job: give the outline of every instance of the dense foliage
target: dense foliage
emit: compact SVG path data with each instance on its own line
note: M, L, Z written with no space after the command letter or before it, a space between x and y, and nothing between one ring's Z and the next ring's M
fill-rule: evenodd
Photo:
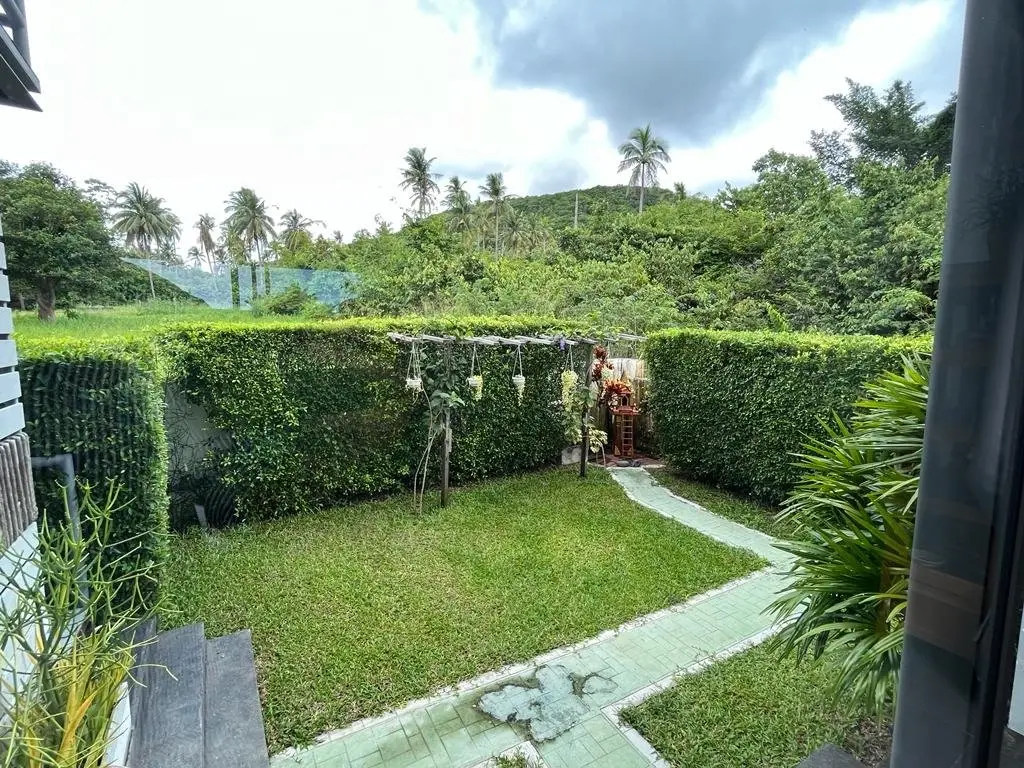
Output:
M653 185L669 160L664 143L647 127L637 128L621 148L622 171L631 173L630 185L579 190L579 226L576 222L576 191L520 197L499 170L474 181L453 176L439 184L438 161L423 147L411 147L395 179L411 204L400 230L378 216L376 232L358 231L347 244L336 230L331 238L313 235L315 222L293 209L283 215L278 233L267 202L246 187L229 195L221 225L210 215L200 216L187 260L208 272L226 275L242 264L344 270L359 275L359 300L343 306L346 313L362 315L535 314L644 331L677 325L736 330L812 330L833 333L912 334L930 331L935 313L955 100L935 115L926 115L908 83L898 82L883 92L851 82L847 92L827 97L847 122L843 132L813 132L807 156L769 151L754 164L755 180L743 188L726 187L714 196L688 195L681 183L671 192ZM156 198L135 184L120 194L93 179L82 193L64 180L70 206L94 203L90 221L95 231L101 214L129 246L162 261L178 263L179 222ZM22 232L25 217L10 215L12 275L39 261L40 245ZM101 285L114 266L92 266L92 287L74 294L80 301L122 301ZM1 164L0 209L27 204L9 164ZM259 281L256 269L248 271L254 296L288 287Z
M20 370L26 425L34 456L73 454L77 479L92 486L96 494L106 496L112 486L120 488L119 503L112 511L113 534L117 542L130 542L130 547L116 563L119 575L147 569L157 580L166 558L166 537L168 529L167 452L158 354L150 342L99 342L65 339L48 339L43 342L19 341ZM45 515L63 515L63 500L54 475L40 472L36 479L37 496Z
M903 632L924 435L930 365L926 357L907 358L898 373L886 373L870 382L849 421L836 420L825 438L807 443L796 465L803 474L782 513L800 527L797 540L784 546L795 556L787 587L774 607L783 618L799 611L799 616L784 628L779 638L783 650L816 659L834 652L838 661L837 692L843 699L860 701L877 708L885 708L895 697L903 644Z
M214 506L227 492L241 518L256 519L337 504L351 497L391 491L407 484L427 439L424 400L405 388L411 350L388 339L387 331L502 335L533 334L550 327L540 320L468 319L429 321L406 318L388 321L357 320L299 325L199 325L168 330L158 341L169 358L172 385L203 409L213 427L229 439L211 445L207 459L176 462L172 486L190 517L194 514L188 501ZM477 372L483 374L483 397L474 400L465 381L470 372L471 346L455 345L452 364L465 405L455 413L451 474L454 483L553 463L561 451L563 427L558 403L563 354L555 347L528 347L523 350L525 397L520 406L511 381L516 357L514 347L481 347L477 352ZM167 417L174 443L189 439L180 422L191 417L172 408ZM428 344L422 353L427 359L440 352Z
M800 450L808 436L825 436L821 422L834 412L848 417L865 381L886 371L898 369L905 354L930 349L929 337L890 339L866 336L832 336L786 333L677 330L658 333L649 338L645 350L650 380L649 405L664 456L676 468L691 478L742 491L769 502L781 501L790 493L802 472L792 464L792 454Z

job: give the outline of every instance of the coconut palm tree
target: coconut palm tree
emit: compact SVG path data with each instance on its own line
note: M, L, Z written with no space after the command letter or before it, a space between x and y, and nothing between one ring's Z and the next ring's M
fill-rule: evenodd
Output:
M512 205L507 205L503 218L505 233L505 239L511 251L516 253L531 246L531 222Z
M436 161L436 157L426 158L426 148L411 147L405 157L406 167L401 170L402 177L401 188L410 191L412 205L416 210L418 218L422 218L433 208L435 196L441 192L436 181L441 175L432 171L432 164Z
M197 241L199 246L199 250L205 255L207 263L212 274L214 271L214 260L213 255L216 248L216 239L214 234L217 224L213 216L208 214L203 214L198 219L194 227L198 233Z
M256 261L265 272L264 251L270 239L276 236L273 219L268 215L266 203L252 189L244 187L232 193L226 203L225 211L227 215L226 224L230 233L239 238L250 259L255 250ZM269 293L269 280L264 289ZM255 284L255 272L252 278Z
M667 143L653 134L650 124L642 128L636 128L629 134L629 140L619 147L619 153L623 156L618 168L618 172L631 171L630 185L639 188L639 210L642 214L646 187L657 186L657 172L668 172L665 164L671 161L667 148Z
M113 230L123 235L127 246L144 254L147 259L151 259L154 246L175 242L180 235L180 220L165 204L163 198L156 197L138 183L132 182L127 188L118 194L115 200L112 221ZM151 266L147 265L152 298L156 298Z
M493 211L494 229L494 248L496 254L499 249L499 225L500 217L504 209L508 196L507 188L504 183L502 172L487 174L484 184L480 186L479 190L482 195L487 198Z
M280 222L282 228L281 238L287 250L294 251L302 245L306 240L311 239L310 227L316 224L325 225L322 221L306 218L295 209L291 209L282 215Z
M455 210L461 208L467 207L470 203L469 193L466 187L466 182L460 179L457 175L453 175L449 179L446 185L443 205L449 210Z

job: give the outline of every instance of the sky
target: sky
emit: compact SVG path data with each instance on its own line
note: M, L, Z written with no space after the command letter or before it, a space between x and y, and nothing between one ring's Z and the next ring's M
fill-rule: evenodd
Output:
M524 195L627 181L617 170L617 149L632 128L648 123L669 145L672 161L659 183L706 191L751 180L751 164L769 149L806 153L810 130L840 128L839 116L823 96L845 90L845 77L883 88L897 78L909 79L931 112L939 109L956 87L964 0L373 0L174 0L26 0L33 67L42 81L41 113L10 109L0 111L1 158L19 163L47 161L81 182L94 176L120 189L135 180L163 198L185 223L181 250L194 243L193 222L204 212L221 219L229 192L247 185L267 200L275 217L292 207L349 237L359 228L373 228L375 215L397 223L408 196L398 188L401 160L410 146L425 146L439 173L469 178L475 188L487 172L502 171L511 192Z

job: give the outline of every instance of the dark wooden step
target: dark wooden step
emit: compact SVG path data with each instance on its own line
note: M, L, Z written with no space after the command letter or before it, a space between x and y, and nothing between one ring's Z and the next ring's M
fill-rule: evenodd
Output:
M133 728L128 760L130 768L202 768L204 759L204 737L203 706L205 690L207 644L203 624L194 624L158 634L154 642L144 647L140 660L145 664L139 676L145 686L133 698Z
M228 766L235 768L268 768L269 762L256 677L255 664L250 631L246 629L230 635L208 640L206 654L205 741L205 759L207 767Z

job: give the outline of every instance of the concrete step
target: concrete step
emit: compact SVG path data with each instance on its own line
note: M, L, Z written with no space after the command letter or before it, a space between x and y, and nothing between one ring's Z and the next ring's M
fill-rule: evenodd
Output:
M195 624L160 633L154 642L143 649L142 656L146 665L140 673L145 686L133 700L133 728L128 760L130 768L202 768L204 764L204 730L203 705L205 694L207 644L203 624Z
M226 636L208 640L206 652L205 742L205 765L209 768L217 766L230 766L234 768L268 768L269 762L256 676L254 656L250 631L246 629Z

